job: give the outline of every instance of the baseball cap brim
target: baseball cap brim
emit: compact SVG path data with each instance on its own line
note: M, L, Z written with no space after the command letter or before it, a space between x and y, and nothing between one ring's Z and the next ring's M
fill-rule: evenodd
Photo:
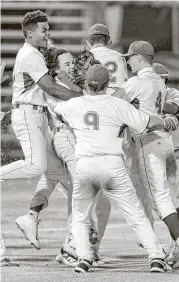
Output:
M135 55L137 55L137 52L136 54L126 53L127 54L122 54L122 57L129 57Z

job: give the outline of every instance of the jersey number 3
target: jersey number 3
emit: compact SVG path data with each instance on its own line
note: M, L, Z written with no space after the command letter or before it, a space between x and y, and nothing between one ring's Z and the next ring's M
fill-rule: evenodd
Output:
M91 127L92 127L93 130L99 130L99 116L96 112L92 111L88 111L84 116L84 120L85 124Z
M115 83L117 82L117 78L114 74L117 72L118 68L118 66L116 62L114 61L108 61L110 62L106 62L104 65L107 69L111 75L110 81L111 83Z

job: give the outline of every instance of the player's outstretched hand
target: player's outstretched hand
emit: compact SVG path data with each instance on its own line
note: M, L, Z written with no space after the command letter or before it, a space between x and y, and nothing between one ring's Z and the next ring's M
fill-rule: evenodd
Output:
M169 115L157 116L150 116L150 118L149 122L147 126L148 132L154 131L156 130L173 131L177 129L179 125L179 123L178 119L175 115L171 115L167 114Z

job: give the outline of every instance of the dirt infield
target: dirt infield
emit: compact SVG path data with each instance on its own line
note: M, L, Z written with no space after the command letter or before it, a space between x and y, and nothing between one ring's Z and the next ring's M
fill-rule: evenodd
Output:
M15 181L11 182L3 182L1 186L2 195L2 228L7 248L7 256L20 264L20 267L3 267L1 272L3 282L39 282L86 281L92 282L93 281L104 282L109 281L124 282L128 281L132 282L141 281L168 282L179 281L179 268L169 273L159 274L150 274L147 256L144 250L138 247L137 240L133 231L125 222L115 207L113 208L107 229L101 247L101 254L105 259L105 264L91 269L89 273L85 274L78 274L74 273L73 269L55 262L55 257L58 252L67 233L66 224L66 218L67 212L66 201L57 190L52 195L49 207L42 212L40 217L42 221L40 222L39 231L42 246L41 250L37 251L26 241L21 233L17 228L15 222L16 217L24 214L28 211L28 207L34 190L35 183L27 181ZM156 232L162 244L167 244L169 235L164 224L157 220L155 226Z

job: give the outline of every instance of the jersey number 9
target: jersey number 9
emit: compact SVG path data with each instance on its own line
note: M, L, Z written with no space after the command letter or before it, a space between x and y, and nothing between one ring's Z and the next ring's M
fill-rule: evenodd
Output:
M93 130L99 130L99 116L96 112L92 111L88 111L84 116L84 120L85 124L93 128Z

